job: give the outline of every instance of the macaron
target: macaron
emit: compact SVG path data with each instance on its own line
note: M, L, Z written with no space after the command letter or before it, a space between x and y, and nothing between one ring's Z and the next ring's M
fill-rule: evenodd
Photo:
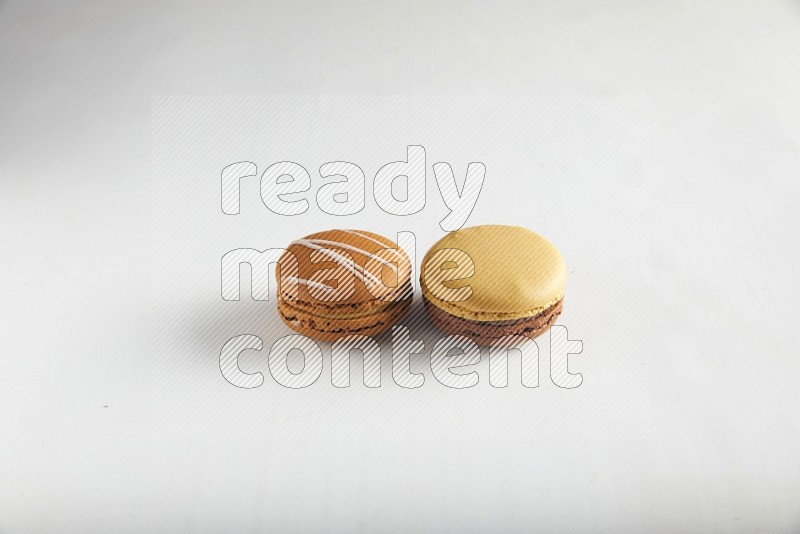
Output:
M412 300L411 263L407 254L393 240L368 231L335 229L312 234L292 242L280 258L276 276L278 283L278 312L284 323L292 329L311 338L323 341L331 341L350 335L374 336L386 330L401 319L409 309Z
M533 338L545 332L555 321L562 310L566 276L565 262L556 247L543 237L525 228L515 226L487 225L461 229L448 234L433 245L423 258L420 270L420 277L425 310L434 324L447 334L466 336L481 345L489 345L498 338L510 335L521 335Z

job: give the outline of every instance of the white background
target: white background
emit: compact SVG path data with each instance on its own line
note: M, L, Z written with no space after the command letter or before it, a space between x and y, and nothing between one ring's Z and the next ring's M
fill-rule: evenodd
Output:
M423 439L493 439L487 450L502 450L510 441L573 437L617 439L650 437L650 345L652 285L650 251L649 107L645 98L527 96L447 96L155 97L153 104L153 179L151 213L151 319L154 437L295 438L321 440L320 446L332 447L330 440L388 440L386 453L393 457ZM481 161L487 173L477 202L466 224L513 224L535 229L557 243L569 266L568 310L558 319L572 337L586 342L586 352L572 361L571 371L587 374L587 383L575 391L561 390L550 380L549 335L539 339L541 390L523 389L516 355L512 361L508 391L493 390L489 382L488 349L477 372L484 375L473 391L448 390L431 375L430 352L442 335L427 319L419 300L403 322L413 339L425 340L425 353L413 359L412 370L428 375L420 391L407 391L392 381L392 336L383 336L382 390L365 389L360 364L353 363L350 391L332 387L329 360L322 378L306 391L283 391L267 370L267 356L277 339L295 333L280 322L275 303L250 299L250 267L243 268L239 301L224 301L220 294L222 256L232 250L282 248L297 238L331 227L366 229L395 238L398 232L414 233L417 265L428 248L445 234L439 224L448 212L430 167L437 161L448 161L462 183L468 162ZM383 211L374 200L372 179L380 167L396 159L405 160L408 140L425 146L427 184L424 209L410 216L396 216ZM357 163L369 178L361 189L366 198L364 209L347 217L324 214L315 197L323 180L317 171L324 162L339 159ZM311 190L288 198L309 200L307 213L282 217L268 210L260 198L259 177L271 163L290 158L311 172ZM262 372L271 378L259 391L240 391L221 377L220 350L229 339L244 334L260 336L266 350L242 355L238 363L247 373ZM243 158L250 158L262 172L240 180L240 214L227 216L220 208L220 169Z
M791 2L613 3L601 7L578 2L506 3L283 3L278 5L142 4L132 7L70 3L7 2L0 4L0 270L0 335L0 531L407 531L555 530L560 531L796 531L800 524L800 418L796 410L800 339L796 326L798 297L796 240L798 184L800 6ZM592 435L551 429L543 436L476 425L474 433L373 437L282 432L260 437L166 436L154 431L151 286L150 109L152 94L388 94L643 95L649 103L650 161L649 344L640 356L647 362L647 426L639 421ZM430 376L419 393L403 392L425 420L442 405ZM589 338L585 338L584 366L600 366L614 355L592 349ZM562 322L573 330L571 314L612 304L599 300L566 311ZM605 403L628 389L598 391L595 402ZM247 414L260 421L274 417L267 404ZM575 228L551 219L546 223L548 235ZM472 407L490 390L462 392ZM566 394L582 396L593 375L584 367L586 384ZM256 154L260 169L272 160L271 154ZM338 399L365 393L333 390ZM552 396L544 385L530 396ZM313 399L333 389L321 383ZM456 171L466 162L447 156ZM344 425L360 416L343 414ZM575 245L553 237L563 249ZM432 224L444 213L430 211Z

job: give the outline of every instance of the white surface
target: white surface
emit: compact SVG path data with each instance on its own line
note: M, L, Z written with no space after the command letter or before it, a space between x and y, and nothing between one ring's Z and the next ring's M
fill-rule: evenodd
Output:
M154 435L160 437L201 437L348 440L391 439L394 450L423 439L487 439L501 449L508 441L574 437L616 439L650 437L650 386L651 274L648 108L646 98L531 96L242 97L158 97L153 104L153 173L151 295ZM540 389L533 391L521 387L519 363L513 357L508 391L492 390L486 349L474 391L447 390L431 374L430 350L442 336L417 305L403 320L412 338L425 340L426 353L413 359L412 370L428 374L420 390L403 390L392 381L392 336L382 337L382 390L354 386L345 392L332 386L329 361L321 378L306 391L283 391L267 370L267 354L278 339L294 333L279 320L274 301L251 301L247 266L238 301L224 301L220 295L220 258L231 250L281 248L300 237L331 227L366 229L394 238L401 231L415 234L417 265L427 250L445 234L439 224L447 212L430 166L439 161L448 161L462 181L469 161L480 161L486 166L486 177L477 202L466 224L513 224L534 229L557 243L569 266L568 304L558 323L567 327L571 338L585 341L585 352L572 359L571 371L586 374L586 384L574 391L560 389L550 377L549 337L540 338ZM406 156L407 143L425 143L427 184L424 209L410 216L388 214L376 203L372 178L383 165ZM317 171L324 162L340 158L357 163L368 177L365 209L350 216L335 216L322 213L314 198L323 181ZM259 179L271 163L290 158L311 173L311 191L287 197L311 199L307 213L282 217L268 210L260 198ZM219 352L228 339L244 334L260 336L265 350L242 355L238 363L247 373L266 372L267 382L256 391L239 390L221 378ZM221 168L244 158L253 161L261 172L240 181L240 214L224 215L219 207ZM351 372L353 384L364 384L360 370ZM607 313L607 302L614 302L614 314Z
M798 63L800 8L791 2L672 4L616 3L603 7L573 2L547 2L533 7L512 3L324 4L288 2L277 5L141 5L134 7L8 1L0 5L0 230L2 239L0 405L0 531L293 531L414 530L705 531L796 531L800 526L800 418L796 409L800 338L796 326L798 297L796 242L800 124ZM150 339L150 95L174 93L423 93L642 94L650 97L652 137L652 333L648 352L651 432L631 437L550 436L540 439L430 436L426 439L358 439L278 435L261 439L157 438L152 430ZM269 417L269 405L253 417Z

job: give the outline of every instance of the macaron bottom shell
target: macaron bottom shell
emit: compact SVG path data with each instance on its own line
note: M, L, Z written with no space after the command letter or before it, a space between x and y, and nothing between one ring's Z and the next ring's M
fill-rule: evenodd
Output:
M481 346L490 346L496 339L511 335L522 335L533 339L548 330L555 322L563 309L563 298L541 312L533 316L519 319L499 321L476 321L455 316L441 309L423 296L423 301L425 310L432 322L442 331L449 335L461 335L471 339Z
M291 305L284 298L279 298L277 306L280 317L287 326L299 333L320 341L333 341L351 335L375 336L383 332L401 320L409 310L412 300L411 298L393 302L388 306L374 313L354 318L323 317Z

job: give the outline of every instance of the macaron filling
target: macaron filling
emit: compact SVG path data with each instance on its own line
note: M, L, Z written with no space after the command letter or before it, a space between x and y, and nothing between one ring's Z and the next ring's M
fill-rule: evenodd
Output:
M481 344L489 344L495 339L511 335L522 335L533 338L543 333L550 328L562 311L563 301L559 300L553 305L534 316L520 319L501 321L475 321L451 315L431 304L428 299L423 300L426 311L434 324L441 330L452 335L462 335L468 337Z

